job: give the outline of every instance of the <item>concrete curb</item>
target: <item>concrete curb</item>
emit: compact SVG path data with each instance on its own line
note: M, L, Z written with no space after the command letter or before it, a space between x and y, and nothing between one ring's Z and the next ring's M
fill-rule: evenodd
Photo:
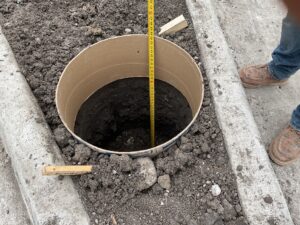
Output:
M24 203L17 183L15 177L14 173L11 166L10 159L4 149L2 145L1 138L0 141L0 198L0 203L1 207L0 214L0 225L31 225L26 208Z
M31 220L34 225L44 225L48 224L63 225L89 225L89 218L81 202L78 194L71 179L67 177L60 181L57 177L42 177L41 172L42 166L48 164L63 164L59 149L53 139L51 132L37 103L24 77L19 71L18 66L9 45L0 28L0 123L0 135L6 150L11 158L12 164L21 192Z
M293 224L286 202L275 174L271 166L266 150L261 142L259 132L255 122L244 91L239 78L238 72L228 46L212 4L210 0L186 0L189 11L193 21L199 47L201 52L204 68L209 79L209 83L212 94L219 123L223 133L232 168L237 178L237 182L240 199L245 213L248 220L251 225L268 225L272 224L289 225Z

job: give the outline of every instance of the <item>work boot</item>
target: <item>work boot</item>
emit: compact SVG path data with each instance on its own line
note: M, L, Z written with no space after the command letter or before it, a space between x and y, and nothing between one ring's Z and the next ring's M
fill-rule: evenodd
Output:
M243 86L249 88L255 88L263 86L281 85L287 82L287 80L278 80L273 78L270 73L268 69L268 65L266 64L264 65L255 65L242 68L239 73Z
M269 149L269 155L272 160L276 163L281 166L290 164L300 158L300 131L298 131L293 128L290 125L283 130L282 130L280 134L274 139Z

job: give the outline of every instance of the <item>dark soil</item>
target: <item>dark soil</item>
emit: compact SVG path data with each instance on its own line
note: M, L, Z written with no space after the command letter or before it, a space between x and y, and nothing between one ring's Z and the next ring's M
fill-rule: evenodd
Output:
M127 32L138 33L147 33L147 26L146 1L136 0L119 0L115 1L99 0L1 0L0 5L0 22L4 32L10 43L22 72L30 85L42 109L60 147L66 162L72 164L91 164L98 165L97 169L91 174L82 176L74 179L93 224L112 224L111 216L116 219L118 225L155 225L159 224L166 225L223 225L238 225L247 224L244 219L237 193L235 177L231 171L221 132L218 125L205 75L205 97L200 116L187 135L182 138L182 143L179 148L175 147L159 155L153 159L159 176L168 174L171 178L171 189L165 190L157 183L152 187L141 192L136 189L136 173L138 169L135 164L135 160L100 154L78 143L70 135L63 127L56 111L54 101L55 88L62 70L71 59L84 48L100 40L116 35L121 35ZM184 14L190 26L184 30L166 38L178 44L189 52L199 64L199 53L192 24L186 8L184 0L161 0L156 2L156 29L178 15ZM213 184L218 184L222 191L220 195L215 197L211 194L210 189Z
M149 89L148 78L127 78L110 83L97 91L84 102L80 109L76 119L75 128L75 133L88 142L96 146L111 150L126 151L147 149L151 147L150 139L149 102ZM192 121L192 112L186 99L177 89L165 82L156 79L155 85L156 103L156 144L161 144L171 139L183 130Z

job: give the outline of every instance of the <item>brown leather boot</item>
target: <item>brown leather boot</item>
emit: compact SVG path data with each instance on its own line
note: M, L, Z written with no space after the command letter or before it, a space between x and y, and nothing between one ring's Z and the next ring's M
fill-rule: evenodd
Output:
M293 128L289 125L287 128L283 129L279 135L274 139L269 149L269 155L272 160L277 164L282 166L290 164L300 158L300 131L298 131Z
M242 68L239 73L243 86L249 88L255 88L263 86L281 85L285 84L288 80L279 80L272 78L272 77L268 69L267 63L263 65L255 65Z

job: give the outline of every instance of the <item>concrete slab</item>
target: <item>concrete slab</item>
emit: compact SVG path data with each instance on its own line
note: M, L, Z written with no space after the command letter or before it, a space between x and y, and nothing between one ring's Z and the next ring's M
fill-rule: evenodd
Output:
M10 47L0 29L0 129L0 133L6 152L10 155L11 161L21 193L31 220L34 225L44 225L48 224L63 225L89 225L90 221L72 181L70 177L66 177L62 180L57 177L44 177L41 172L43 165L52 164L60 165L64 163L57 145L41 111L23 75L21 74Z
M2 144L1 139L0 142L0 199L0 225L31 225L26 208L22 199L21 194L14 175L13 170L10 163L10 159L5 150Z
M281 31L281 21L286 13L285 9L278 0L255 0L257 1L242 0L220 1L214 0L214 4L219 16L219 20L236 64L238 68L248 64L266 63L270 60L271 54L274 48L278 45ZM289 121L292 111L300 102L300 71L289 81L287 86L246 90L247 96L264 144L267 149L272 139ZM290 166L284 167L280 167L273 164L274 169L280 182L283 191L286 198L294 221L296 225L300 225L300 161L299 161Z
M272 168L264 147L261 141L259 132L255 122L243 88L238 77L238 72L229 47L223 31L218 21L219 16L215 12L215 8L212 4L212 0L186 0L193 22L202 57L204 69L209 79L210 88L212 93L219 123L223 133L232 168L237 177L237 184L240 198L246 217L251 225L268 225L272 224L285 225L292 225L293 223L285 200L278 181ZM266 197L271 197L273 201L266 201ZM230 2L226 0L222 2Z

